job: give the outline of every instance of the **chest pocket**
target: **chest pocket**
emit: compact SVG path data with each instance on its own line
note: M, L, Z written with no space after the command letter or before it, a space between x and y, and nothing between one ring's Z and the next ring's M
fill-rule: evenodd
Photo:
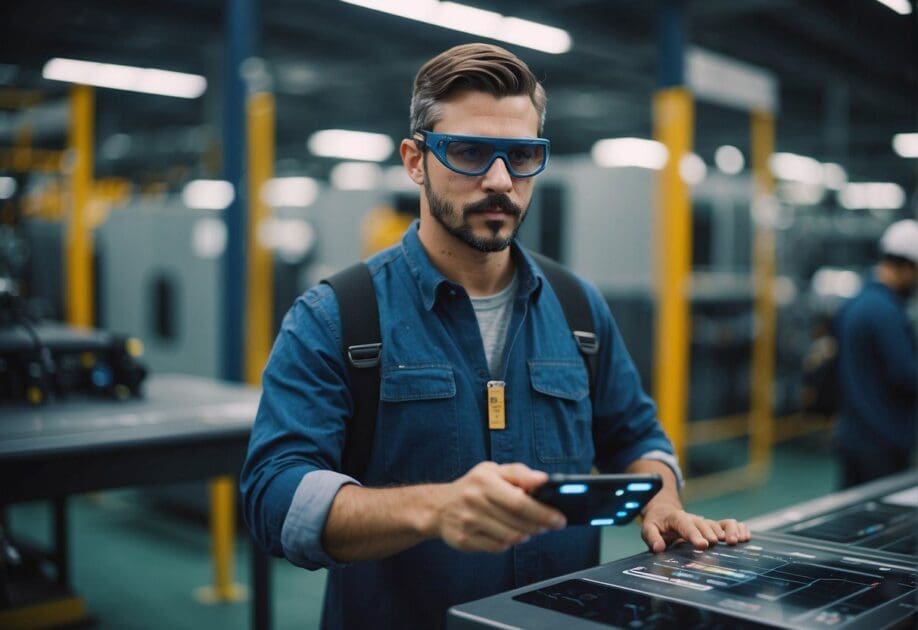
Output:
M583 361L578 359L534 359L529 361L530 379L533 391L532 406L536 454L542 463L563 463L584 460L588 463L592 460L593 452L591 428L592 408L589 396L589 380Z
M382 443L384 462L387 475L392 481L406 483L435 482L450 481L459 475L459 438L455 378L451 366L438 364L400 365L384 369L381 376L380 391L380 431L376 434Z

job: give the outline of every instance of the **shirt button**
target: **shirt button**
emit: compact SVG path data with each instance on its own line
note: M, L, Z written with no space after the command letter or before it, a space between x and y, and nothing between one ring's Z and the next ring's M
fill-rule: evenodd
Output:
M456 292L455 289L451 289L450 288L449 293L451 296L456 296Z

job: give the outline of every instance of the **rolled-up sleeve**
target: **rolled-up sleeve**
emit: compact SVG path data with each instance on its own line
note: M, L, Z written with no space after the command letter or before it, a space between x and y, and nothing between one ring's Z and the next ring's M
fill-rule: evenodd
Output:
M354 479L341 473L325 470L316 470L305 475L298 486L286 515L283 526L281 540L284 556L293 564L310 570L344 566L329 556L321 545L321 537L330 507L337 493L344 484L360 484Z
M341 347L337 302L330 288L321 284L299 298L285 317L263 374L263 391L240 480L244 518L254 538L270 554L286 557L298 565L313 569L334 564L321 549L322 528L335 495L342 484L354 481L339 473L346 421L353 409Z

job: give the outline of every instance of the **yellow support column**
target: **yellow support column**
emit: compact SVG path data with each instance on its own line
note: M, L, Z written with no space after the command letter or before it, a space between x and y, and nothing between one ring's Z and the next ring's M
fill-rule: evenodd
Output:
M93 175L93 139L94 93L93 88L76 84L71 91L69 152L70 212L66 230L66 264L65 269L66 303L66 318L69 323L76 326L89 327L93 324L94 291L92 269L92 251L91 233L87 223L87 210Z
M774 184L768 162L774 150L775 127L774 118L771 113L756 111L751 116L752 166L754 185L753 213L755 222L754 251L755 307L755 336L753 346L749 460L754 474L762 478L768 473L774 436L773 395L776 344L776 310L774 296L774 280L776 271L775 252L775 235L770 217Z
M214 583L197 589L194 594L199 601L209 604L241 601L245 600L247 593L246 588L233 581L234 569L233 553L235 533L235 519L236 485L233 477L225 476L210 481L211 535L212 554L214 573Z
M245 381L251 384L258 385L271 348L273 335L273 253L260 236L271 217L271 209L265 202L262 193L264 186L272 177L274 158L275 108L273 95L267 92L258 92L250 97L247 105L248 131L248 201L247 258L248 262L246 294L246 330L244 351L245 361Z
M693 130L693 98L689 91L679 86L657 91L653 101L654 137L666 146L669 157L660 174L658 191L655 252L657 256L657 309L654 351L654 387L661 420L680 460L684 460L687 396L689 377L689 349L690 329L689 284L691 261L691 206L688 186L679 174L679 161L691 150Z
M273 290L273 253L262 240L263 227L271 217L271 208L265 203L262 191L266 182L272 178L274 155L275 114L274 97L268 92L259 92L250 97L247 104L248 196L246 316L245 321L247 326L244 343L245 369L245 380L254 386L260 383L261 373L270 352L273 332L272 318ZM241 585L234 583L233 550L235 535L235 506L236 486L232 477L222 477L211 481L211 515L212 558L214 567L214 586L197 589L198 600L208 603L239 601L245 598L247 592Z

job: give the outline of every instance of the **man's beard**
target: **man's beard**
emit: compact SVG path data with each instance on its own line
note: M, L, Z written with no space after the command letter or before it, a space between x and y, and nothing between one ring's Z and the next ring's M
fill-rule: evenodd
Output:
M478 251L488 253L501 251L507 248L516 236L528 212L510 200L506 194L500 193L491 195L477 202L465 205L462 209L461 222L457 225L451 224L449 220L458 216L453 205L433 192L428 179L425 175L424 187L431 214L448 233ZM501 237L499 233L504 221L487 221L486 225L491 231L490 237L480 237L475 234L468 220L469 216L491 210L496 208L517 219L516 225L510 237Z

